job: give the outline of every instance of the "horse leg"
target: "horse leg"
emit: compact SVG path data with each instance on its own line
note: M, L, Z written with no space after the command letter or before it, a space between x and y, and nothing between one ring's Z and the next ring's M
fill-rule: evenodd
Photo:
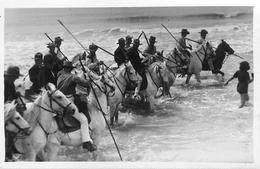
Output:
M115 115L115 122L118 122L118 107L120 103L118 103L115 108L114 115L115 113L114 117Z
M43 155L46 161L55 161L60 148L60 143L54 143L48 142L46 146L45 146L43 151L42 149L41 155ZM47 158L46 156L47 153Z
M185 84L188 84L192 75L193 74L188 74L186 79Z
M148 96L150 108L150 113L153 113L155 109L155 100L153 96Z
M115 111L116 107L115 104L110 104L110 125L113 125L114 121Z
M201 83L201 79L200 74L199 72L195 74L196 79L198 83Z

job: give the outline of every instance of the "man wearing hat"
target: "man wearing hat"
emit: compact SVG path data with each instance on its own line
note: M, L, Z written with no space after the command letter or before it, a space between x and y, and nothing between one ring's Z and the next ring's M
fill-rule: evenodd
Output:
M62 43L62 41L64 41L61 37L57 36L59 37L55 37L54 44L55 42L55 52L58 59L62 61L65 61L66 59L62 54L60 48L60 47Z
M191 50L192 49L191 46L186 46L186 41L185 37L189 34L191 33L186 30L188 29L182 29L181 33L180 31L181 35L181 36L176 43L177 50L179 50L186 59L187 64L189 61L189 55L190 55L189 51L186 50L189 49Z
M16 99L17 99L17 95L15 89L14 81L20 77L18 76L23 76L20 72L19 67L15 66L9 66L5 72L4 70L4 102L8 101L12 101Z
M200 47L201 49L203 45L207 42L206 40L206 36L208 33L209 32L204 29L203 29L199 32L200 34L200 39L196 42L198 42L197 49L195 50L200 50ZM204 58L207 59L209 66L210 70L213 71L214 71L214 68L212 58L210 55L208 55Z
M43 65L40 70L38 76L38 82L39 88L43 88L42 87L46 88L47 83L52 83L56 86L57 79L52 70L55 62L54 61L53 56L50 54L46 54L44 57L43 61Z
M42 64L43 54L41 52L37 52L34 57L35 64L29 69L29 74L28 72L30 79L30 81L33 83L30 90L34 93L39 94L40 92L40 88L38 84L38 76L41 66L42 68Z
M57 76L58 72L62 69L63 60L61 60L57 57L57 53L55 52L56 46L54 42L53 43L49 43L47 44L47 48L49 48L48 54L51 54L53 57L54 63L53 70L52 70L55 76Z
M132 39L133 37L129 35L127 37L126 35L125 41L126 39L125 46L126 51L127 50L131 47Z
M90 54L87 56L86 65L89 69L93 71L99 75L100 75L100 73L99 66L103 64L103 61L100 61L98 60L95 52L96 52L98 48L95 44L91 44L89 47Z
M145 66L143 62L142 64L142 59L139 55L138 49L141 44L139 39L134 39L133 46L129 49L128 54L128 58L131 63L136 71L137 71L142 78L142 80L146 80L145 73ZM134 97L138 96L138 92L139 93L142 82L141 80L140 82L137 87L136 86L135 92L133 97L136 98Z
M71 71L76 67L73 67L72 62L69 61L65 61L62 67L63 67L63 74L60 75L57 81L57 87L60 91L64 93L69 100L74 103L74 98L76 94L75 88L77 84L84 87L88 87L89 85L89 81L81 78L76 75L71 73ZM97 150L97 149L96 145L94 145L92 140L89 135L89 131L88 120L85 115L84 114L85 114L89 115L87 109L84 110L78 110L72 115L75 118L80 122L81 128L81 133L83 144L83 148L87 149L91 152ZM87 107L87 104L86 102L81 102L78 104L86 104L84 107ZM81 113L84 111L84 113Z
M118 67L123 63L124 63L128 60L127 57L127 52L125 48L124 49L125 45L125 40L122 38L119 39L117 44L119 44L118 48L115 50L114 55L114 59L118 66Z
M156 54L157 50L156 52L156 46L154 45L156 41L156 37L152 36L150 36L148 47L144 50L142 55L148 60L149 60L148 66L149 65L153 62L154 62L157 56Z
M16 93L15 88L14 81L20 77L18 76L24 76L20 74L20 72L19 67L15 66L9 66L5 72L4 70L4 103L15 100L18 96ZM14 140L16 136L11 133L7 132L5 134L5 144L5 161L12 161L13 145Z

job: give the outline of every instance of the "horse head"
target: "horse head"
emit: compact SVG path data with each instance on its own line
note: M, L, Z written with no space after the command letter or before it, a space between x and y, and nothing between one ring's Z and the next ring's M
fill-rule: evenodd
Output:
M156 83L160 85L158 86L164 86L164 84L168 83L167 68L165 64L163 63L165 62L154 62L153 64L149 66L149 71L151 76L155 82L158 82Z
M132 64L129 61L127 62L122 65L123 66L122 69L120 65L121 70L120 68L121 75L127 80L128 84L129 83L133 86L137 86L139 81L143 79L142 78L137 72L134 68Z
M47 90L47 94L48 98L44 97L42 98L43 100L43 102L47 103L49 102L50 104L51 105L47 105L53 110L63 112L68 112L72 114L76 111L75 105L70 102L62 92L57 89L56 88L54 84L50 83L49 82L46 86ZM45 101L48 100L49 98L49 101Z
M227 52L230 56L230 54L234 54L234 51L227 42L222 39L220 44L218 46L217 50L219 50L219 52ZM217 51L216 52L217 54Z
M32 131L29 124L28 123L20 114L20 113L16 111L16 108L17 104L15 104L15 101L10 102L12 103L7 103L4 105L5 123L5 129L8 131L15 133L19 133L20 131L22 132L21 134L26 136L30 135Z

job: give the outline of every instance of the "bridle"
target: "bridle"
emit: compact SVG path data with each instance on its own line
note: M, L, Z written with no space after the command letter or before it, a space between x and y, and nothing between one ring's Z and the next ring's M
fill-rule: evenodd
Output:
M98 85L95 81L90 78L91 83L92 83L102 92L110 97L113 97L115 94L114 90L115 92L115 87L114 86L109 84L105 78L105 81L101 83L103 83L105 87L104 90L102 89L100 85ZM111 88L110 89L110 91L108 91L107 87ZM111 93L114 93L112 95L108 95Z
M71 101L70 103L67 104L69 105L64 106L60 104L57 100L56 100L51 96L59 89L56 89L56 90L49 94L48 92L48 95L50 103L50 107L53 111L52 105L52 101L53 101L61 107L63 108L63 112L64 110L65 112L70 105L71 103L72 105Z
M123 74L120 72L119 72L122 77L127 81L129 81L131 85L133 85L135 81L136 80L132 80L129 75L129 69L126 64L124 64L125 68L124 74ZM124 94L124 90L123 92L118 83L118 82L124 86L126 89L127 84L126 86L123 82L119 81L121 80L113 76L115 80L115 82L122 95ZM136 70L135 73L137 74ZM119 69L118 71L120 71Z
M157 69L157 73L155 74L159 74L160 83L161 82L165 83L164 82L163 77L160 71L160 69L163 69L159 66L161 65L156 64L158 65L153 65L159 67ZM162 88L162 84L157 84L153 78L153 77L150 71L149 70L148 68L148 72L154 84L155 84L158 90L161 86Z

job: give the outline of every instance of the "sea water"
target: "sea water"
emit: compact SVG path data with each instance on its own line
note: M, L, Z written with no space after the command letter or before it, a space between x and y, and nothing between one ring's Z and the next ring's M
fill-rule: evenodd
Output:
M31 8L15 9L9 8L4 10L4 69L9 65L16 65L20 67L22 74L26 75L33 64L34 54L38 52L47 53L48 49L45 45L50 41L43 33L47 33L53 40L57 35L64 39L61 47L62 51L70 60L75 54L83 52L92 42L112 53L116 50L118 39L130 35L136 38L144 31L147 37L156 36L156 44L158 52L164 50L164 55L170 52L174 47L176 42L172 36L163 28L161 24L165 25L175 38L179 37L181 29L186 28L190 33L187 37L194 40L199 39L199 33L201 29L205 29L209 32L207 38L216 48L221 39L225 40L243 60L233 55L229 56L221 69L225 74L225 80L229 79L239 67L239 63L244 60L249 61L251 69L249 71L250 75L254 71L253 58L253 7L147 7L127 8ZM184 86L185 78L178 77L170 91L173 98L165 97L157 99L155 113L151 114L140 113L136 110L129 110L125 112L119 112L119 122L111 128L118 147L124 161L134 161L149 162L153 161L166 162L229 162L248 163L253 162L253 99L254 83L249 84L249 92L250 100L245 107L239 109L240 97L236 90L237 79L230 82L228 86L224 86L211 72L204 71L201 73L202 79L202 84L198 86L195 78L191 78L189 86ZM71 148L62 147L58 156L57 161L92 161L91 155L79 147ZM104 155L99 161L121 161L111 136L107 130L101 144L100 150ZM108 65L114 62L112 56L99 49L96 53L99 60L103 60ZM142 50L148 45L143 35L140 39L142 44L138 49ZM61 24L57 21L60 20L70 33L61 25ZM79 44L70 34L71 33L81 43ZM194 43L186 42L194 47Z

